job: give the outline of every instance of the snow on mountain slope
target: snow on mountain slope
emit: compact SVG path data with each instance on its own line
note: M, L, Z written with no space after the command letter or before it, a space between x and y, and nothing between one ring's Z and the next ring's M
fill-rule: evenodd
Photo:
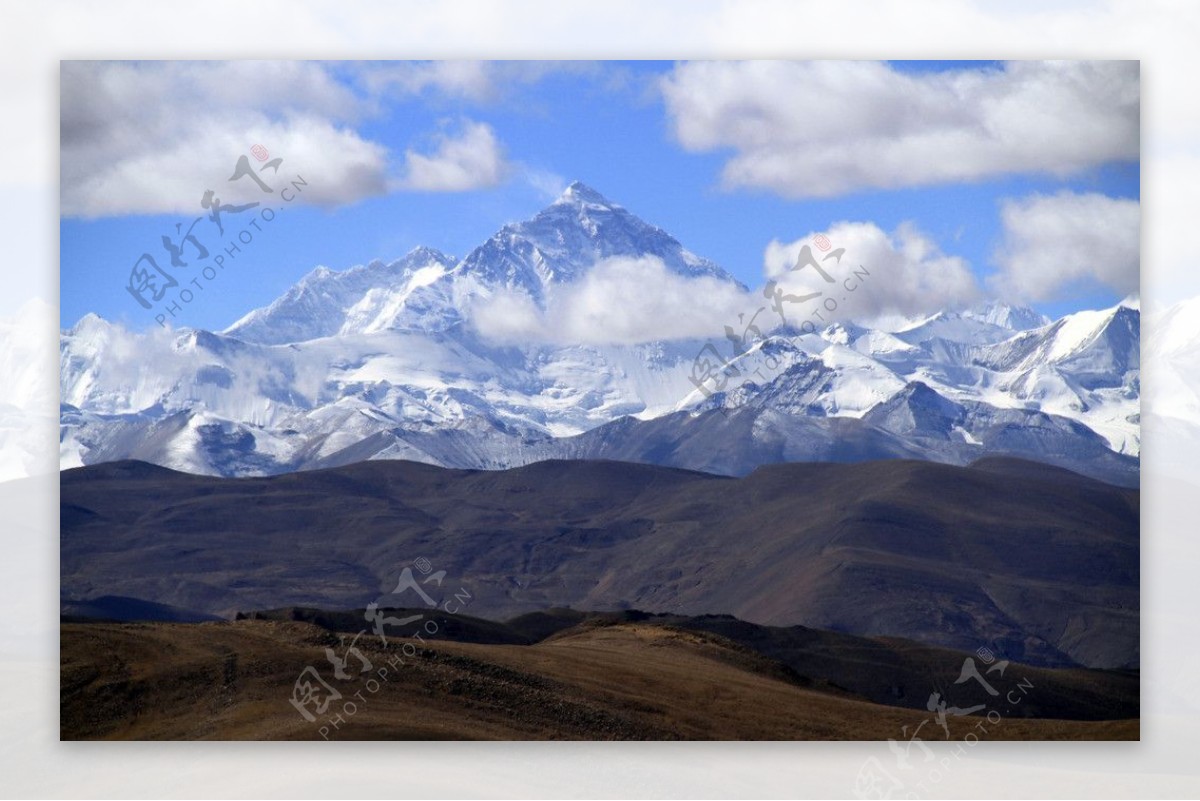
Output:
M387 264L378 261L339 272L323 267L316 268L269 306L252 311L222 332L247 342L263 344L284 344L343 334L385 329L397 315L413 292L438 280L453 266L455 260L433 249L417 248L398 261Z
M914 336L915 345L902 340L903 331L916 331L926 324L921 322L894 335L840 322L813 336L792 338L832 372L818 384L813 371L779 368L766 396L794 410L804 408L808 414L860 416L913 382L919 382L955 401L983 401L996 408L1033 409L1081 421L1105 438L1115 451L1136 456L1140 450L1139 311L1121 304L1109 310L1081 312L1036 329L1013 334L1001 342L978 344L979 326L960 315L938 315L924 322L955 322L954 326L942 326L939 333L960 336L960 341L932 335L934 328L927 328L928 338ZM729 409L752 402L762 380L724 395L720 402ZM698 392L689 399L694 404L704 403Z
M859 353L871 356L882 354L917 354L920 349L888 332L864 327L851 322L839 322L829 326L821 332L821 338L827 342L852 348Z
M1029 370L1045 364L1055 364L1074 368L1103 382L1121 377L1128 371L1138 369L1140 312L1123 304L1106 310L1077 312L1041 328L1028 331L992 348L981 349L980 358L997 370Z
M656 343L632 346L496 349L469 335L391 330L323 338L284 345L261 345L203 331L135 335L93 316L63 334L62 401L76 416L63 415L64 448L76 454L121 458L119 448L129 444L129 427L146 426L146 440L158 443L162 453L139 450L144 458L179 469L193 470L210 457L184 457L185 452L210 448L203 436L218 423L235 425L247 444L247 475L273 464L272 472L329 455L377 432L399 427L417 430L460 428L482 419L538 435L569 436L626 414L659 414L672 410L692 386L687 380L696 343ZM204 413L182 428L161 427L178 412Z
M1045 411L1078 419L1107 438L1114 449L1124 453L1137 454L1140 450L1140 311L1123 304L1106 310L1077 312L1038 329L1025 332L1005 342L979 349L974 358L977 363L996 372L1000 380L992 384L998 392L1017 401L1032 403ZM994 402L997 394L987 398Z
M91 314L61 335L61 462L64 466L133 457L192 472L253 475L373 458L402 458L461 467L500 467L561 453L565 447L607 453L600 440L618 442L621 419L680 421L731 413L743 423L718 426L721 438L748 436L760 443L727 461L740 468L760 458L842 453L908 454L961 462L980 448L1067 461L1097 459L1093 429L1121 454L1138 454L1138 311L1125 307L1075 314L1050 324L1034 312L994 303L966 311L940 313L889 332L844 321L812 334L782 327L732 358L729 341L674 340L626 345L497 345L466 324L469 306L500 291L519 292L541 305L555 288L571 285L602 259L653 257L674 273L736 283L724 270L686 250L677 240L578 182L531 220L507 225L460 261L422 247L393 263L376 262L340 272L318 267L267 307L253 311L221 333L194 331L130 333ZM944 425L907 427L879 411L920 384L928 408L953 408ZM692 382L701 352L729 361L730 385L710 397ZM1013 433L1022 425L1054 434L1043 442ZM674 422L640 430L688 438ZM860 445L847 450L835 443L838 432L860 438ZM819 438L809 449L790 439L801 435ZM638 451L636 443L623 442L620 453ZM847 419L876 420L852 429ZM603 438L577 439L605 427Z
M544 291L551 283L568 283L578 279L593 265L604 259L623 256L656 257L672 272L690 276L707 276L730 281L734 280L721 267L688 251L674 238L661 229L645 222L581 182L573 182L555 202L528 221L506 225L486 242L466 256L456 271L476 275L491 285L525 290L535 301L544 301Z
M955 312L940 312L921 321L914 326L892 333L897 339L910 344L919 344L938 339L970 344L989 344L999 342L1011 337L1013 332L1009 329L982 320L969 318Z
M550 287L575 281L600 260L617 257L660 259L668 270L684 276L707 276L737 284L732 277L718 266L691 253L666 232L648 224L585 185L575 182L551 205L527 221L507 225L458 262L431 248L418 248L391 265L378 262L339 273L319 267L267 308L254 310L222 332L242 340L262 344L286 344L337 335L348 335L389 330L443 332L463 322L469 305L502 290L521 292L543 309Z
M916 345L938 339L959 343L984 345L997 343L1008 339L1018 332L1043 326L1049 323L1049 319L1033 310L993 301L959 312L943 311L915 321L911 324L892 332L895 337L907 343Z
M1042 327L1052 322L1049 318L1027 307L1014 306L997 301L990 301L979 306L962 312L961 316L966 319L975 320L1015 332Z

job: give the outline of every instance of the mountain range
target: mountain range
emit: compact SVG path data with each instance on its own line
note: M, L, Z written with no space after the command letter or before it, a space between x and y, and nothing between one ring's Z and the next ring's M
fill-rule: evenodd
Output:
M87 614L113 598L176 610L157 619L193 620L289 606L340 610L421 602L412 593L393 594L401 568L424 557L445 594L468 588L471 614L494 620L556 607L698 615L718 612L761 625L809 627L871 636L891 636L971 652L985 645L1002 657L1036 665L1128 668L1139 664L1139 494L1047 465L993 456L963 468L920 460L768 465L741 479L621 461L546 461L507 470L455 470L403 461L383 460L268 477L234 479L183 474L142 462L124 461L67 470L61 474L61 594L68 613Z
M698 389L692 379L705 346L728 350L722 320L713 320L714 338L621 343L505 342L486 337L474 323L474 311L498 297L519 297L538 310L583 279L595 265L609 259L649 260L674 276L747 292L730 274L593 189L575 182L558 200L529 220L507 225L461 260L421 247L400 259L336 271L319 266L268 306L250 312L221 332L192 329L135 333L90 314L62 333L60 351L60 463L63 468L133 458L193 474L253 476L341 465L371 459L404 459L448 467L501 469L553 458L622 459L735 475L778 461L918 458L963 465L989 455L1024 456L1128 487L1137 484L1140 444L1140 312L1134 302L1050 320L1029 309L994 303L873 326L843 320L818 329L781 325L735 350L722 369L743 378L718 391Z

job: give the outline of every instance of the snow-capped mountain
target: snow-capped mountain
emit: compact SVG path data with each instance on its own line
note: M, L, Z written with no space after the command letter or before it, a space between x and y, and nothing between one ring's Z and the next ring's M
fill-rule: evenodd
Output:
M572 183L558 200L528 221L507 225L459 262L431 248L418 248L391 265L375 262L339 273L320 266L267 308L253 311L222 332L245 342L275 344L306 341L320 337L372 333L385 330L441 332L464 323L467 308L501 290L521 292L543 309L550 287L572 283L603 258L622 257L657 257L670 272L689 277L708 276L735 284L734 279L720 267L689 252L669 234L645 222L582 183Z
M902 341L912 344L924 343L935 339L970 344L990 344L1006 340L1016 331L1038 328L1051 321L1028 309L1018 310L1004 304L990 303L979 308L960 312L943 311L920 320L909 326L896 331L894 335Z
M265 344L280 344L305 341L325 337L384 330L394 325L398 312L404 310L413 294L442 278L455 263L454 259L431 248L417 248L400 260L387 264L377 261L340 272L324 267L317 267L268 307L252 311L223 332L244 341Z
M266 308L253 310L221 333L195 330L134 334L90 314L61 336L61 462L64 467L132 457L191 472L230 475L262 474L376 458L401 458L459 467L505 467L554 456L627 458L737 473L779 459L913 457L963 463L990 453L1014 453L1128 483L1136 478L1139 437L1139 311L1126 305L1049 321L1030 310L995 303L963 311L948 311L883 331L844 321L808 334L785 326L745 344L723 369L738 379L701 392L693 381L703 349L728 348L714 319L714 340L655 341L631 345L501 345L488 341L471 325L471 309L499 292L519 293L541 309L557 288L571 286L604 258L655 259L676 276L714 280L745 290L720 267L688 251L677 240L578 182L531 220L506 226L460 261L423 247L392 263L376 262L342 271L318 267ZM701 432L708 432L721 457L705 456Z
M1011 331L1019 331L1039 328L1052 322L1048 317L1026 307L1017 307L999 302L988 302L977 308L964 311L960 315L967 319L972 319Z

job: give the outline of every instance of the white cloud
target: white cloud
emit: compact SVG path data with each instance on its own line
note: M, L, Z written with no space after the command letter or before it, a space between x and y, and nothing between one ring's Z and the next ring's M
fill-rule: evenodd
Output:
M372 94L389 94L402 96L437 95L480 103L493 102L508 95L517 87L535 84L554 74L564 73L600 77L615 74L616 68L599 62L577 61L481 61L448 60L444 61L414 61L367 64L360 70L363 84Z
M552 342L562 344L619 344L722 335L724 325L738 322L738 313L755 309L754 300L734 284L709 277L686 277L672 272L656 257L632 259L617 258L599 261L584 277L571 284L555 287L542 310L526 295L516 292L499 293L471 308L472 323L485 336L500 342Z
M443 132L435 136L436 147L432 153L423 154L411 149L405 155L405 175L398 186L410 190L444 192L466 191L494 186L500 183L510 171L495 133L488 124L469 121L463 121L462 130L456 136Z
M999 293L1018 301L1042 301L1056 299L1086 283L1098 283L1121 295L1135 294L1139 288L1140 238L1140 203L1135 200L1113 198L1094 193L1080 194L1064 191L1052 195L1036 195L1004 202L1001 212L1005 238L996 258L1001 272L988 280Z
M733 149L721 176L725 188L762 188L792 198L833 196L864 189L886 189L973 180L1006 173L1042 172L1065 175L1112 160L1138 159L1140 86L1137 62L1012 62L999 69L972 69L915 74L903 73L883 63L831 61L793 62L685 62L662 80L661 87L676 140L690 152Z
M347 124L365 110L363 102L341 84L322 65L303 62L128 63L124 62L63 62L61 80L61 194L63 215L90 217L143 213L202 213L201 196L211 188L225 204L261 199L264 193L248 179L230 183L236 161L258 143L283 161L276 174L269 170L261 175L269 187L300 174L308 183L299 202L329 205L349 203L386 191L387 152L383 146L363 139Z
M495 80L489 62L475 61L427 61L423 62L401 62L365 67L362 73L365 85L374 93L388 92L401 95L417 95L431 91L454 97L482 100L492 96L496 90Z
M473 325L484 336L502 343L548 342L558 344L628 344L652 341L723 336L725 325L738 329L739 321L753 320L764 332L782 322L763 286L747 293L732 283L709 277L692 277L670 272L657 257L615 258L600 261L575 283L552 287L543 308L521 291L504 291L478 301L467 311ZM843 318L868 323L970 306L981 298L978 284L965 259L944 254L929 237L907 223L889 234L870 222L838 222L823 232L815 232L791 242L771 241L764 250L764 275L783 294L794 296L780 305L786 322L798 326L809 320L819 327ZM814 269L794 269L805 244L832 279L828 284ZM823 252L813 246L819 234L828 237L831 249ZM832 256L843 247L840 261ZM821 293L803 301L795 298ZM835 301L833 310L825 303Z
M980 299L979 287L967 262L962 258L944 254L933 240L910 224L902 224L889 234L871 222L838 222L822 233L829 240L830 250L826 253L812 247L816 232L788 244L773 240L764 251L764 269L767 277L777 279L779 289L788 294L802 296L818 292L824 293L813 304L832 299L832 311L822 312L825 319L852 319L865 323L882 317L909 316L968 306ZM812 267L794 269L805 244L833 281L828 282ZM828 257L842 247L844 251L840 261ZM868 275L853 277L854 273L863 269ZM797 305L795 310L801 314L808 307Z
M547 201L552 201L558 198L570 183L566 178L554 172L540 168L522 165L521 169L523 180Z
M298 202L322 205L342 205L395 190L446 192L492 187L519 170L539 192L556 179L543 171L506 163L497 133L485 123L465 120L458 133L434 135L431 152L413 144L395 164L387 147L363 137L354 127L360 119L383 112L387 98L419 96L428 103L493 102L510 97L513 91L564 72L600 81L618 69L594 62L445 61L350 64L285 61L176 62L63 62L61 73L61 197L64 216L97 217L131 214L203 212L199 199L211 188L223 203L239 204L261 199L263 193L248 180L230 184L236 161L257 143L284 160L279 175L302 176L308 183Z

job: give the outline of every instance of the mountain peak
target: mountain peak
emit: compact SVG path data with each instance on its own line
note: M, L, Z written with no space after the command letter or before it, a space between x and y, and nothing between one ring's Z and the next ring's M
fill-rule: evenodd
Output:
M466 256L454 271L455 275L469 274L479 281L521 291L541 305L550 284L567 284L577 279L602 260L613 258L655 258L661 260L668 270L682 276L707 276L736 284L736 280L717 265L691 253L676 239L658 227L650 224L580 181L573 181L556 201L527 220L507 224L487 241Z
M1051 323L1050 319L1029 307L1013 305L999 300L991 300L963 312L962 317L994 325L1014 332L1039 328Z
M580 181L576 180L569 184L553 205L569 204L574 205L587 204L615 208L620 207L608 199L598 191Z
M864 421L899 432L946 436L962 415L963 408L921 381L910 381L904 388L887 400L878 404L863 416Z
M412 248L401 260L401 262L412 264L420 264L436 262L445 266L451 266L457 261L454 257L446 254L435 248L422 245Z
M108 325L108 322L94 312L88 312L76 322L73 326L68 329L66 333L70 335L77 335L84 332L93 331Z

